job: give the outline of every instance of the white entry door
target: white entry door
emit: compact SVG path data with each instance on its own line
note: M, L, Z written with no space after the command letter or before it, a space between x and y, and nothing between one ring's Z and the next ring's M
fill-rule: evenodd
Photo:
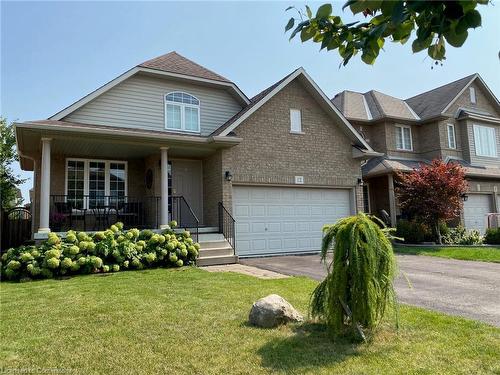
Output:
M466 202L464 202L464 224L467 229L474 229L479 230L481 234L484 234L486 230L486 220L487 214L493 212L492 201L492 196L488 194L469 194Z
M238 256L251 256L269 254L297 253L301 252L320 251L323 225L335 223L339 218L351 215L350 189L321 189L311 188L275 187L233 186L233 211L236 222L236 250Z

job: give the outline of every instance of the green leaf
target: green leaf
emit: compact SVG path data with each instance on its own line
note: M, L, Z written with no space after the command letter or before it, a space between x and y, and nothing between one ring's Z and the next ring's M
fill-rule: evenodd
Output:
M316 31L310 27L305 27L307 28L303 28L300 35L302 43L310 39L315 35Z
M476 10L475 9L470 11L465 14L464 18L467 22L469 26L470 27L475 28L481 26L481 17L480 13Z
M366 4L364 0L358 0L356 1L355 1L350 4L350 8L353 14L356 14L362 12L367 9L367 8Z
M459 47L463 45L466 40L468 36L468 32L466 31L461 34L457 34L452 30L450 30L446 32L445 31L444 36L449 44L454 47Z
M295 21L295 20L293 17L291 18L290 19L285 27L285 32L291 29L292 28L293 28Z
M342 9L344 12L345 8L349 7L353 4L359 1L357 0L349 0L343 5Z
M412 49L413 53L416 53L421 51L429 47L432 42L432 37L429 38L425 40L415 39L412 44Z
M361 56L362 61L367 64L369 65L373 65L376 59L376 55L375 57L372 53L369 53L363 52Z
M287 11L294 8L294 6L289 6L284 10Z
M333 38L328 44L327 49L328 51L339 48L340 44L338 40L339 39Z
M394 25L398 25L399 24L405 19L404 8L404 4L402 1L398 1L395 5L392 12L391 21Z
M312 18L312 12L309 6L306 5L306 7L305 5L306 11L308 18Z
M325 18L330 16L332 12L332 5L330 4L322 4L318 9L316 14L316 18Z
M428 54L432 59L437 60L443 60L445 55L445 48L443 44L438 43L438 44L431 45L428 49Z
M304 21L298 24L296 28L295 28L291 34L290 38L288 39L290 40L294 38L296 34L300 31L305 27L306 27L310 25L310 21L308 20L306 21Z
M460 34L466 32L469 27L469 25L465 17L464 17L460 19L455 27L455 33Z

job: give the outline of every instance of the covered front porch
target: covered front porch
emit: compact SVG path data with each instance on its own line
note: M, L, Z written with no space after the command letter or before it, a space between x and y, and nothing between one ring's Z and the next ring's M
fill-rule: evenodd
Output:
M238 139L219 139L154 131L141 131L56 122L30 123L17 124L17 136L24 169L34 170L33 232L36 238L44 238L49 231L65 231L70 229L90 231L102 230L116 221L122 221L126 227L157 229L163 228L172 220L176 220L182 228L191 228L206 226L217 226L219 222L219 203L224 204L225 179L220 156L224 148L237 144Z

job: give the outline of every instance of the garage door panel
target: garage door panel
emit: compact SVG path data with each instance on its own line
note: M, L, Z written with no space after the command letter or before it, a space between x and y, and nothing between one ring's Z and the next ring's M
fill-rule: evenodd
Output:
M322 234L321 230L324 224L331 224L340 218L350 215L350 191L346 189L322 189L279 187L256 187L234 186L233 191L233 200L236 225L237 253L241 256L300 252L320 250Z
M469 194L468 198L466 202L464 202L464 224L467 229L475 229L479 231L484 234L486 230L486 220L487 214L493 212L492 196L488 194Z

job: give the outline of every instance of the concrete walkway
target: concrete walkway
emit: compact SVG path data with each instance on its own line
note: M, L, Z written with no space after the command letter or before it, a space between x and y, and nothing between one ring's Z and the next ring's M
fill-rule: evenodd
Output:
M397 255L400 273L396 281L396 290L400 301L405 303L464 317L475 319L500 327L500 264L457 260L434 257L409 255ZM322 280L326 274L325 266L319 262L319 255L308 255L304 256L283 256L260 258L252 258L240 260L242 264L249 265L289 275L298 275L307 276L317 280ZM407 282L406 278L410 281L411 287Z

